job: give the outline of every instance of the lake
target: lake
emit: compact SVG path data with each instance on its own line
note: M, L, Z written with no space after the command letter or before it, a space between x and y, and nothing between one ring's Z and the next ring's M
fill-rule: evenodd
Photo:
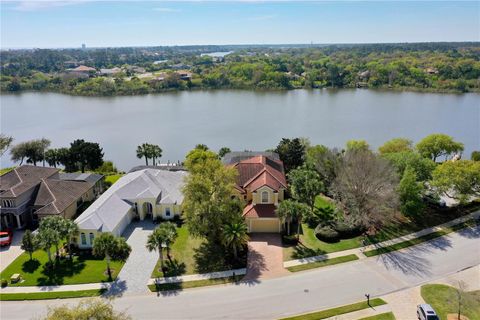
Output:
M28 93L0 96L1 108L1 132L13 136L17 142L44 137L52 140L52 147L68 146L73 140L79 138L100 143L105 153L105 159L113 160L119 169L128 170L135 165L144 164L144 160L136 159L136 145L146 142L160 145L163 150L162 162L182 160L187 152L200 142L216 151L225 145L233 150L263 150L275 147L282 137L308 137L313 144L342 147L349 139L365 139L375 148L394 137L407 137L416 142L427 134L439 132L448 134L465 144L465 154L468 158L472 150L480 150L480 94L441 94L345 89L340 90L298 90L275 92L236 91L230 90L180 92L141 96L104 98L100 97L80 97L51 93ZM1 167L12 166L7 153L1 161Z

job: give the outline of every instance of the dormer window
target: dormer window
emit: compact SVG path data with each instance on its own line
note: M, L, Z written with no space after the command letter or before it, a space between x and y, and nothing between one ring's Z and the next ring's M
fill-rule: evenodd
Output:
M261 194L261 202L264 203L268 203L269 201L269 196L267 191L262 191Z
M13 203L13 201L11 200L3 200L2 203L3 207L8 208L10 208L14 206Z

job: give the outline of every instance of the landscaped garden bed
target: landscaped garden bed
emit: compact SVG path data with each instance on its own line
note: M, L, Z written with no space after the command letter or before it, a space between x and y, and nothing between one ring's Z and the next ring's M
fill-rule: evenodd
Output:
M16 259L3 271L0 274L0 279L10 279L13 274L20 274L22 279L18 282L13 284L9 282L8 286L39 286L62 285L108 282L108 276L106 272L106 264L105 260L94 257L89 251L80 251L75 254L71 260L67 257L62 257L58 259L53 267L48 267L48 257L46 252L42 250L38 250L33 253L33 258L31 261L28 253L23 253ZM111 261L112 277L114 280L123 266L123 262Z

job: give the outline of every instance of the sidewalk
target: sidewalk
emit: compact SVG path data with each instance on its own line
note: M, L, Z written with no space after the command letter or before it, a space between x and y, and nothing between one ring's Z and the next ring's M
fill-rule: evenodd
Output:
M234 273L236 276L241 275L246 275L246 268L241 268L243 269L238 269L219 272L215 272L202 274L196 274L172 277L150 279L147 284L159 284L174 283L194 281L203 280L223 278L232 277Z
M356 320L381 314L390 312L392 311L389 305L387 304L388 305L383 305L366 309L361 310L344 314L331 317L323 319L324 320Z
M9 293L24 293L47 292L51 292L74 291L88 290L103 289L108 289L112 283L108 282L109 283L94 283L80 284L70 285L48 286L23 286L15 287L11 286L0 289L0 294Z
M284 266L285 268L324 260L347 255L353 254L357 255L361 259L365 259L366 257L363 252L376 249L380 247L384 247L407 241L424 236L431 233L442 230L442 229L454 226L462 223L473 218L478 219L480 216L480 211L476 211L459 218L450 221L443 224L432 227L400 237L382 242L358 248L335 252L328 254L293 260L284 262Z

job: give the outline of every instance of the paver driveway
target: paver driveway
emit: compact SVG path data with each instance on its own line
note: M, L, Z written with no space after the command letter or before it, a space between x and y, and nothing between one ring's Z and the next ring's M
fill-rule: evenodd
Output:
M251 234L248 246L248 250L247 275L245 276L245 280L250 280L274 278L285 275L289 273L283 266L283 254L282 243L280 234L258 233L260 234Z
M149 233L151 234L156 225L151 222L152 221L144 221L132 222L126 229L123 234L132 249L131 254L120 272L115 282L111 287L109 293L112 295L118 295L143 293L148 292L147 283L156 264L158 256L157 252L149 252L145 247Z

